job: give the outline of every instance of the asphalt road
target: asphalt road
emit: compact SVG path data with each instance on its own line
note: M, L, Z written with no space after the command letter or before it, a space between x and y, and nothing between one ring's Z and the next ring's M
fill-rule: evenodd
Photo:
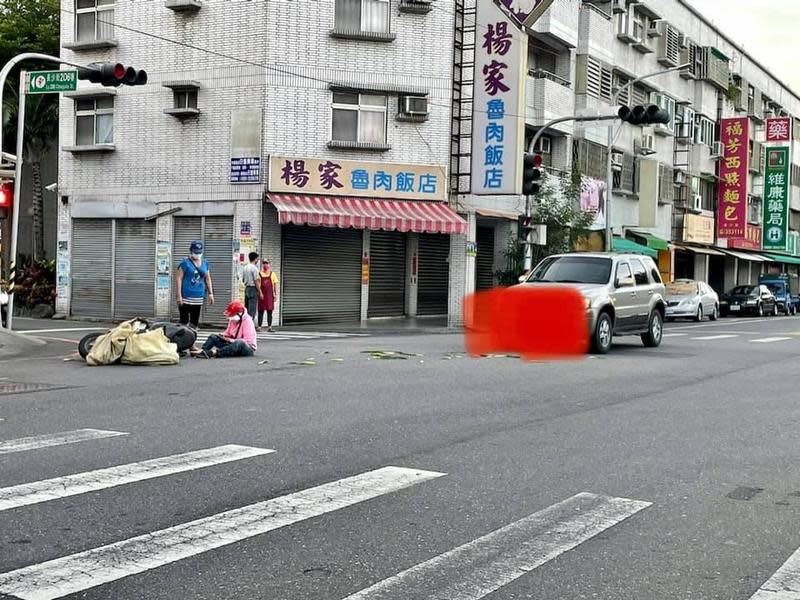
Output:
M0 360L0 598L173 599L455 600L668 599L800 599L800 559L791 558L800 545L800 392L800 317L670 324L662 348L645 350L637 338L621 338L608 356L534 364L508 357L466 358L461 335L290 336L262 340L255 359L183 361L179 367L90 367L69 357L80 331L39 332L51 342L36 355ZM399 360L375 359L365 349L409 352ZM51 328L78 329L88 326L65 323Z

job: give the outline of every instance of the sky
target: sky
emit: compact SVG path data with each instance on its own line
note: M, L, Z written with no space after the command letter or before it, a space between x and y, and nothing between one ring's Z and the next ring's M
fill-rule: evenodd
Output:
M780 79L791 87L795 93L800 94L800 37L797 32L800 22L800 0L687 0L709 18L724 32L769 69Z

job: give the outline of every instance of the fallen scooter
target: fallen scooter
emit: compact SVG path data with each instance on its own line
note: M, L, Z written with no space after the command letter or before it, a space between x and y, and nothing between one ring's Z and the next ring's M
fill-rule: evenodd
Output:
M166 337L170 342L176 345L178 354L182 354L190 350L194 345L197 339L197 332L193 329L187 326L168 322L150 322L145 319L137 318L132 320L133 325L137 333L142 333L159 329L163 330ZM113 329L103 332L96 332L88 334L81 339L78 346L78 352L83 359L86 359L98 338L113 330Z

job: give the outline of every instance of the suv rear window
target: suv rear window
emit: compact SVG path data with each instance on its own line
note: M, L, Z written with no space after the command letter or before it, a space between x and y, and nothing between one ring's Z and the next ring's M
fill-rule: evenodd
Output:
M535 268L527 282L554 283L569 283L602 284L609 283L612 265L611 259L597 257L561 256L546 259Z
M631 263L633 270L633 274L635 281L637 285L648 285L649 283L647 272L644 266L640 260L636 259L631 259Z

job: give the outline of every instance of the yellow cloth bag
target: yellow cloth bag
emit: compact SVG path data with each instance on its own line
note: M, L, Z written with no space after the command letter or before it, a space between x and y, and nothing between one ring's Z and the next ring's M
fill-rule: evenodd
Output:
M138 333L133 324L137 321L133 320L125 322L97 339L86 359L87 363L91 366L111 365L120 362L124 364L157 364L172 365L180 363L176 345L169 342L162 329Z

